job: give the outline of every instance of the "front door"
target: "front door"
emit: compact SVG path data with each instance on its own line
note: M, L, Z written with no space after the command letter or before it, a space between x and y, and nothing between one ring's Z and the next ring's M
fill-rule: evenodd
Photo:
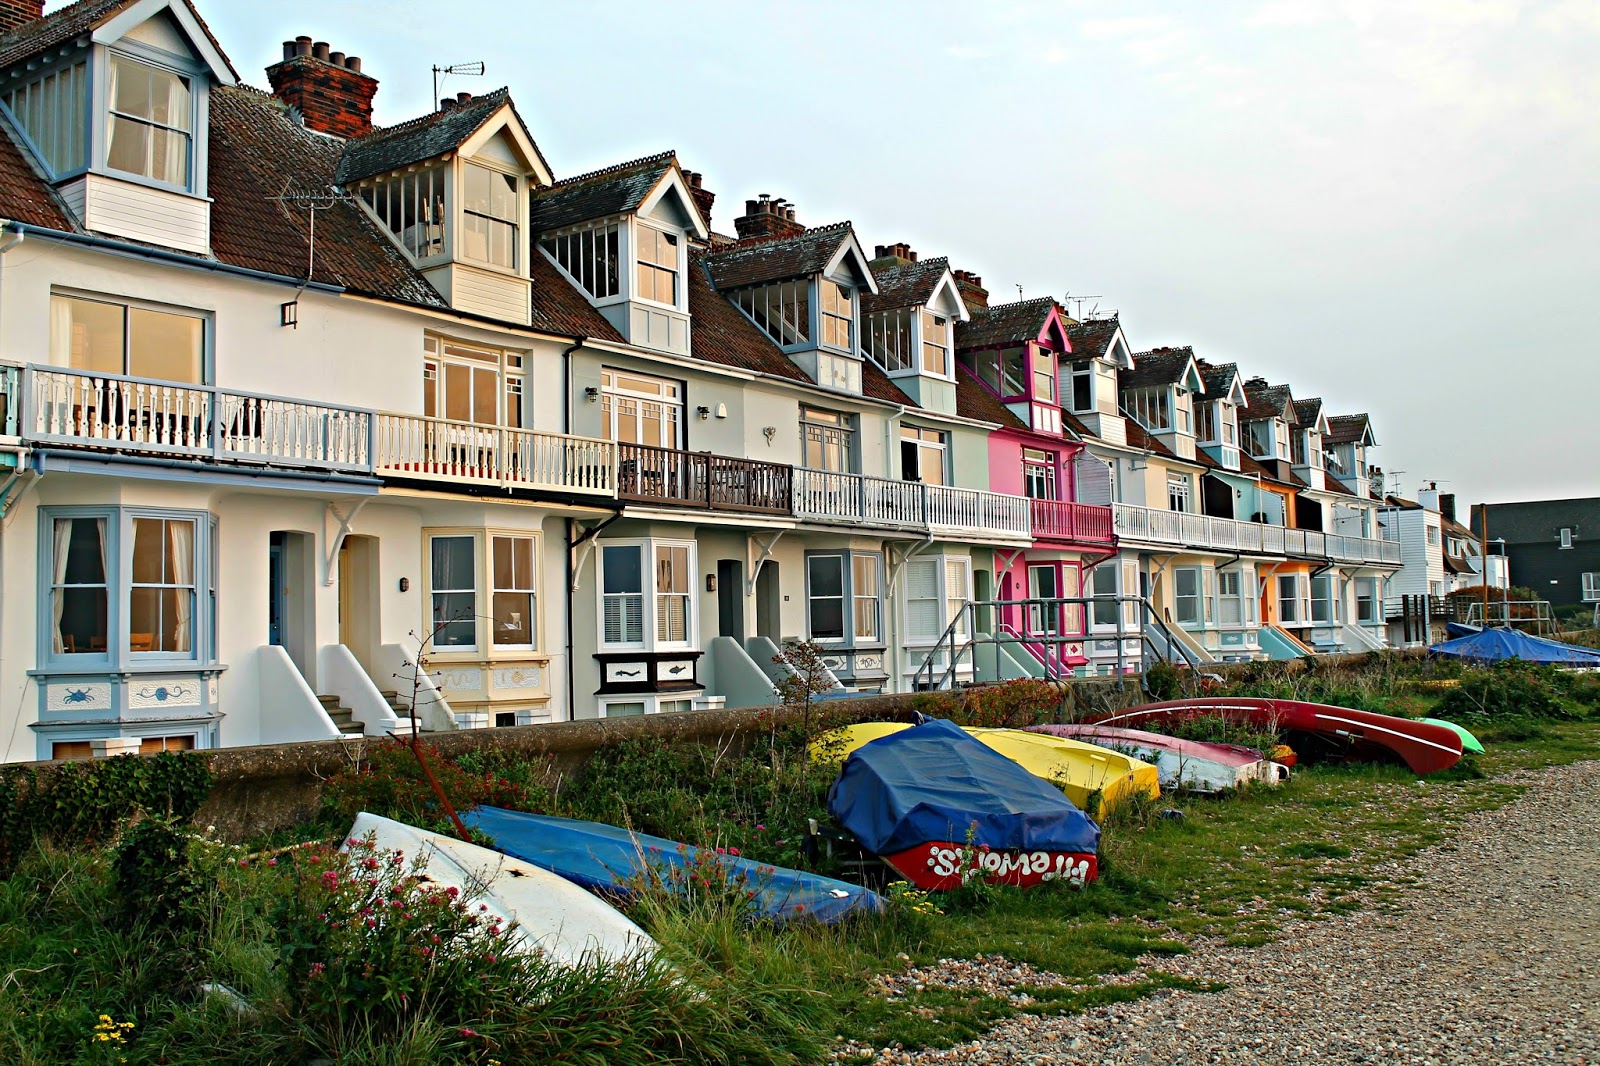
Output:
M756 623L758 635L766 637L781 646L781 597L779 581L779 563L769 559L762 566L756 581Z
M736 559L724 559L717 562L718 615L719 635L730 637L743 646L745 638L745 604L743 570L743 562Z
M342 544L339 553L339 640L371 675L377 652L378 590L377 576L378 562L378 538L368 536L348 535Z
M288 591L285 584L284 538L282 533L274 531L269 535L269 619L269 645L285 646L285 603Z

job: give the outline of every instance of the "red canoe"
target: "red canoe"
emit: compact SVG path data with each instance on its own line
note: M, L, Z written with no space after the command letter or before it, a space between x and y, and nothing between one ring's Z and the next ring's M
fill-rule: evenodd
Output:
M900 873L915 887L924 891L946 891L958 888L978 871L991 884L1031 887L1052 881L1061 881L1078 888L1097 879L1099 858L1093 853L1046 850L1010 851L975 848L965 843L936 841L920 844L896 853L882 856L883 860Z
M1262 729L1306 735L1316 739L1327 753L1349 757L1396 756L1421 776L1452 768L1462 755L1461 738L1447 727L1366 711L1299 701L1240 697L1206 697L1149 704L1095 719L1101 725L1139 726L1204 717L1217 717ZM1302 755L1316 749L1295 745Z

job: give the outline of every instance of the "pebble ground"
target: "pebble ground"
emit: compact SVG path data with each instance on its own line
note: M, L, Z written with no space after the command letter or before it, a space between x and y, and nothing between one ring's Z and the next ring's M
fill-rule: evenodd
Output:
M1068 1017L1017 1016L973 1043L938 1051L879 1050L880 1064L1041 1064L1045 1066L1184 1066L1268 1062L1334 1064L1464 1064L1545 1063L1600 1066L1600 761L1506 776L1527 790L1507 807L1472 815L1455 837L1382 871L1391 883L1406 886L1357 913L1286 924L1279 938L1262 947L1242 948L1201 941L1186 956L1141 959L1140 971L1158 970L1228 986L1215 994L1173 991ZM989 959L948 964L958 985L963 967L1006 965ZM914 983L942 983L936 968L912 975ZM1041 983L1041 974L1017 972L1017 983Z

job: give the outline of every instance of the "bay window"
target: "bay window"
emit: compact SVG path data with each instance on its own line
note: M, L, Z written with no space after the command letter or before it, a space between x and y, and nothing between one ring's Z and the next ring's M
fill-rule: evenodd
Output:
M810 335L810 282L806 280L792 280L752 286L730 294L735 304L778 345L785 347L808 344Z
M430 537L430 574L432 645L438 649L467 650L476 647L476 538L471 535L446 535Z
M1033 383L1031 395L1034 399L1054 403L1056 399L1056 378L1055 374L1056 360L1053 352L1042 347L1036 347L1033 351L1032 361L1033 365L1032 378Z
M940 485L947 484L946 469L947 435L941 431L910 426L901 426L902 479Z
M636 297L676 307L678 301L679 255L679 237L648 226L639 225L636 230L638 237L636 283Z
M536 642L535 539L526 536L494 535L491 539L491 583L492 641L494 645L504 647L535 648Z
M4 103L37 150L54 177L60 177L83 169L85 165L88 70L87 63L79 62L45 74L31 82L20 85L4 94Z
M848 351L853 350L853 318L854 314L853 293L850 288L827 279L823 279L819 282L821 290L820 309L820 341L823 345Z
M1114 598L1119 594L1118 583L1118 563L1113 559L1093 568L1089 573L1089 594L1095 598L1092 607L1092 620L1096 627L1116 627L1118 603Z
M1278 620L1283 623L1302 623L1306 618L1302 603L1300 575L1294 574L1278 575L1277 581L1278 593Z
M1052 601L1059 599L1058 570L1054 563L1028 566L1028 594L1030 600L1046 601L1028 604L1028 630L1030 634L1055 635L1059 628L1061 604Z
M106 165L109 169L188 188L191 177L191 141L195 115L190 80L175 73L115 52L108 62L108 104L110 113L106 146Z
M1310 583L1311 607L1311 619L1312 623L1333 624L1338 620L1340 614L1336 598L1336 580L1330 575L1323 574L1312 577Z
M1203 609L1202 568L1196 567L1185 567L1174 570L1174 618L1181 625L1200 625L1205 621Z
M878 553L823 552L808 554L806 560L807 617L810 639L820 643L850 646L875 644L881 640L881 557Z
M50 298L51 364L96 373L124 375L191 384L204 384L206 319L201 314L137 304L110 298L92 298L53 293Z
M697 550L692 542L649 540L603 543L599 549L600 637L602 646L644 649L692 645L696 638L696 600L693 594Z
M519 268L519 177L475 163L463 163L463 190L462 253L463 257L508 270Z
M1256 600L1255 575L1248 570L1235 568L1216 571L1217 593L1217 617L1220 625L1234 627L1253 625L1256 620Z
M1362 578L1356 580L1356 620L1360 625L1376 625L1382 621L1379 615L1378 582L1376 578Z
M882 557L875 553L852 553L853 634L856 644L881 642Z
M912 337L912 309L900 308L863 315L863 346L865 353L889 374L916 370L918 365ZM927 338L926 326L923 334Z
M215 658L215 522L205 513L122 508L49 508L41 512L40 553L50 592L39 597L42 660L62 666Z

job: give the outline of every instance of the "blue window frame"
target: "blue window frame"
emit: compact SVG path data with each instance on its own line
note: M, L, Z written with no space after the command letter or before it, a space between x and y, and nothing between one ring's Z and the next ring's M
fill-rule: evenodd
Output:
M216 653L216 518L205 511L113 507L99 508L42 508L40 530L39 663L48 669L72 671L215 662Z

